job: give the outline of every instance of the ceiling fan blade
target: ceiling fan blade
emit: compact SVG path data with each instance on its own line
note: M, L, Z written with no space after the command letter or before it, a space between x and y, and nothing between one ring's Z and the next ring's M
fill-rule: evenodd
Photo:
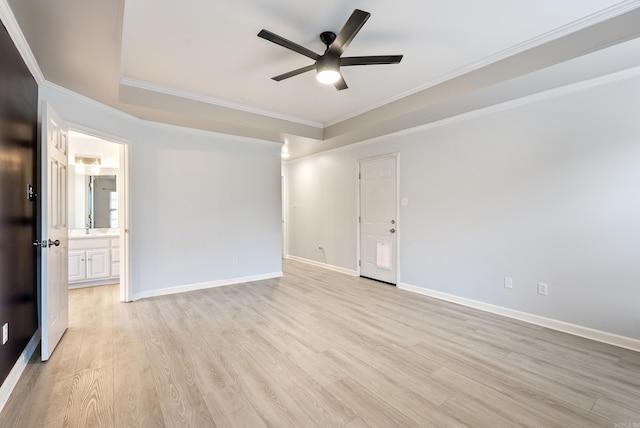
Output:
M370 65L383 64L397 64L401 62L403 55L386 55L382 56L368 56L348 57L340 58L340 66Z
M276 81L280 81L300 74L313 70L316 68L315 64L312 65L304 67L273 77L271 78Z
M347 48L353 39L365 23L370 18L370 13L357 9L356 8L344 26L338 34L334 42L329 47L327 53L333 55L340 56Z
M338 91L346 89L348 89L348 87L346 83L342 74L340 74L340 78L336 83L335 81L334 85Z
M260 37L298 53L317 61L320 55L302 46L295 43L264 29L263 29L258 33L258 37Z

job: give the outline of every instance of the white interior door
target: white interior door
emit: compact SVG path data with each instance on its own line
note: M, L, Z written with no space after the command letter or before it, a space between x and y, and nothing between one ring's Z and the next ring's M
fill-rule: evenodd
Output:
M396 284L397 278L397 195L396 156L361 161L359 167L360 171L360 250L361 254L360 269L360 275L389 283Z
M67 186L68 164L68 128L48 103L43 103L42 110L42 184L41 189L46 190L42 196L41 278L41 330L42 334L41 357L43 361L47 361L68 327L68 263Z

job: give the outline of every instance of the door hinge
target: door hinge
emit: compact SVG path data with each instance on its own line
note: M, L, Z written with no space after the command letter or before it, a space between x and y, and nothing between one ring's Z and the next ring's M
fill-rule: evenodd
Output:
M358 266L361 267L361 260L358 261Z
M359 179L361 179L361 173L359 173L358 176Z
M28 202L29 201L34 201L37 196L34 189L32 185L28 184L27 185L27 190L26 188Z
M361 216L358 216L358 222L361 223Z
M37 240L33 242L33 246L37 247L48 248L48 239L47 241L46 239L41 241Z

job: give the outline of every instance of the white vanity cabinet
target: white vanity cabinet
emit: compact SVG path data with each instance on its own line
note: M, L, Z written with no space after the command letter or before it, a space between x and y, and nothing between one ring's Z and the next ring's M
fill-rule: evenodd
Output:
M99 285L117 282L119 277L119 238L116 236L89 236L85 237L70 237L68 259L69 267L68 271L69 279L69 285L73 287L91 285Z

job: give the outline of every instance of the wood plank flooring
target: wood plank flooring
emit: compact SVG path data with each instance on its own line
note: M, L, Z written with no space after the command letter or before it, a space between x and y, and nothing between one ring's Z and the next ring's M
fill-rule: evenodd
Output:
M391 286L288 261L284 262L284 278L148 299L128 304L119 303L117 285L70 290L70 327L49 362L31 361L0 417L0 427L344 427L348 428L395 427L585 427L640 428L640 354L396 289Z

